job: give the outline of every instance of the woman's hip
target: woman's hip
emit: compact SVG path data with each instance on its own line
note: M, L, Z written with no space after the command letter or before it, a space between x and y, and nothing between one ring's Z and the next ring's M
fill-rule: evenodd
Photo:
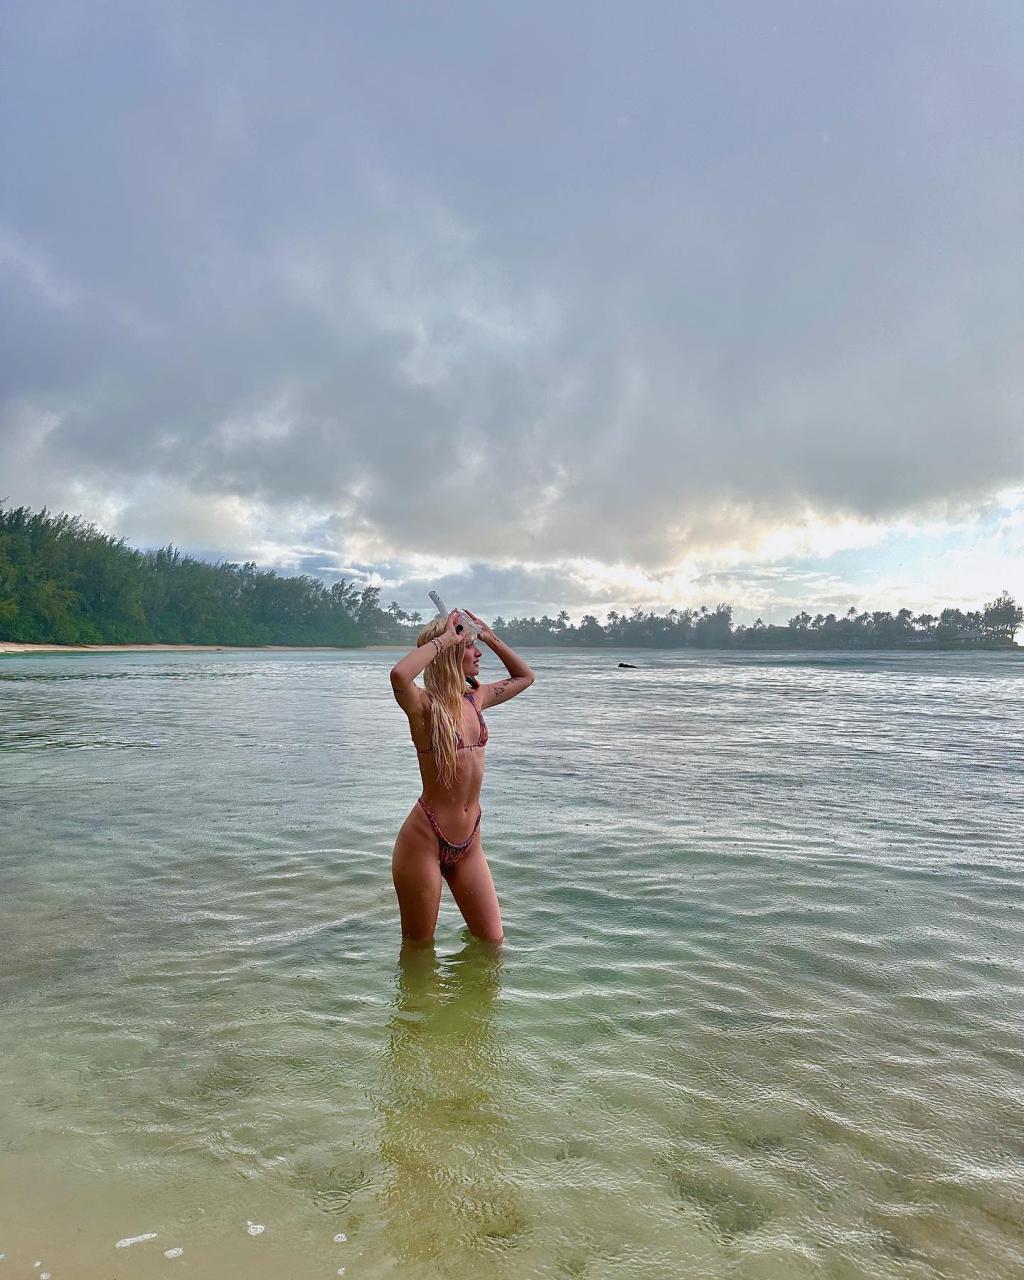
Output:
M395 857L400 858L429 856L437 859L443 872L449 870L466 856L479 842L482 811L478 803L472 818L461 806L457 813L447 808L437 809L421 794L405 821L395 844Z

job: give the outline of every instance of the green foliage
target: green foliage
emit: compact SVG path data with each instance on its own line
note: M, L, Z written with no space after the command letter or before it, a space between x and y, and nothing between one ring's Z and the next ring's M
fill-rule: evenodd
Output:
M512 646L598 646L624 648L855 649L931 648L998 648L1012 645L1014 634L1024 623L1024 610L1006 592L982 611L966 613L948 608L938 617L925 613L915 617L908 608L894 615L884 611L858 613L853 608L844 616L799 613L784 626L769 626L760 619L750 626L732 627L731 606L719 603L714 609L670 609L664 616L634 608L628 617L611 610L603 627L594 615L585 615L577 626L570 623L564 611L558 617L494 619L494 630Z
M0 506L0 640L59 644L176 643L219 645L310 645L355 646L370 643L413 643L422 618L404 612L394 600L383 611L377 587L359 588L342 580L329 587L312 576L282 577L251 562L210 564L182 554L173 545L141 553L76 517ZM495 619L494 630L513 647L538 645L672 648L885 649L909 647L995 648L1013 645L1015 632L1024 624L1024 610L1005 592L979 612L947 608L940 615L849 611L845 616L799 613L785 626L768 626L760 618L751 626L732 627L732 607L722 602L713 609L670 609L664 616L634 608L629 616L610 611L604 626L590 613L575 626L564 609L556 617Z
M225 645L317 645L352 646L407 638L402 624L412 620L395 605L387 613L379 609L379 588L359 589L343 580L329 587L311 576L281 577L271 570L259 570L255 564L209 563L183 555L172 546L141 553L76 517L0 506L0 640L63 644L178 643Z

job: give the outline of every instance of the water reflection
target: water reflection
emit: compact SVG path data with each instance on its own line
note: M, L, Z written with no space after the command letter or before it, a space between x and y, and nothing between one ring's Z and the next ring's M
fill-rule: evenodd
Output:
M500 988L501 950L472 939L458 954L440 960L432 944L403 946L395 976L396 994L382 1061L380 1086L375 1102L380 1124L380 1154L384 1172L381 1206L388 1262L407 1276L413 1266L430 1275L465 1274L468 1265L488 1275L501 1274L501 1257L512 1251L528 1226L510 1172L514 1165L509 1108L511 1074L496 1012Z

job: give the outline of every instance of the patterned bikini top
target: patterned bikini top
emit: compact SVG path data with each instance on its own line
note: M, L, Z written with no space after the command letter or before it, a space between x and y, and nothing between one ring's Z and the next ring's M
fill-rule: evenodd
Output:
M477 743L464 744L460 731L457 736L457 750L471 749L485 746L488 740L488 730L479 707L469 691L464 691L463 697L468 698L476 711L479 724L479 734ZM425 749L417 749L417 754L433 754L433 746ZM424 690L429 701L433 703L433 695L428 691Z

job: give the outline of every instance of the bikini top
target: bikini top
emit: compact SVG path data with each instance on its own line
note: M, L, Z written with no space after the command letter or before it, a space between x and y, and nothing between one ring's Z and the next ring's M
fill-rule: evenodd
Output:
M488 740L488 730L479 707L469 691L464 691L463 696L469 699L477 713L479 725L479 734L477 743L465 744L460 731L457 736L457 750L471 749L485 746ZM426 749L417 749L417 754L433 754L433 746ZM429 691L424 690L428 699L432 703L434 698Z

